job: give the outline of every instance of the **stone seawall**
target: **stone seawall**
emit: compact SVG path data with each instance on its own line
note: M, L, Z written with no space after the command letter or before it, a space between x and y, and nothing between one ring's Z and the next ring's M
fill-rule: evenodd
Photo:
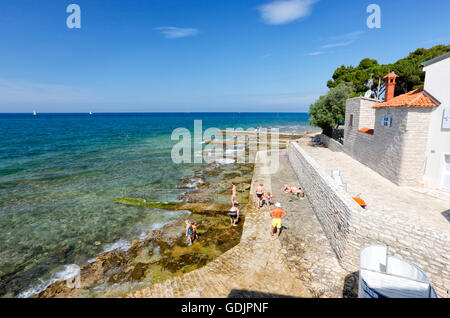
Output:
M344 147L342 144L335 140L323 134L322 133L319 137L322 143L333 152L339 152L344 151Z
M363 209L353 201L350 195L333 183L331 177L325 174L318 164L296 143L291 143L289 150L289 159L292 167L298 177L301 184L304 188L328 239L342 266L349 271L357 271L359 266L359 250L365 246L375 244L381 244L390 246L390 253L422 268L428 275L439 297L450 297L450 234L439 232L433 229L410 224L394 215L386 215L373 210L367 211Z

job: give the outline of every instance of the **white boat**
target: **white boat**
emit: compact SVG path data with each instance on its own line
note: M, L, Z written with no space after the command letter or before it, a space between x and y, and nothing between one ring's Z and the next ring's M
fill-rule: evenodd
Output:
M35 112L34 110L33 115L36 116L37 114L36 110Z
M94 113L90 112L89 111L89 115L92 115Z
M388 246L369 246L362 249L360 255L359 285L358 298L437 298L436 293L427 276L421 269L399 258L388 255Z

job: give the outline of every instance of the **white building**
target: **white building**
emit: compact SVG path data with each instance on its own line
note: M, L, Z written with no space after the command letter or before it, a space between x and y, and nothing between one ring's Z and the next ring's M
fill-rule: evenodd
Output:
M450 190L450 52L435 59L429 61L423 64L426 74L424 90L428 92L441 103L439 107L435 108L432 113L428 136L428 140L426 154L426 165L424 177L424 183L430 187Z
M381 103L374 99L369 99L361 97L350 99L346 102L346 112L344 144L344 151L361 162L396 184L404 186L421 186L446 190L450 190L450 52L423 64L426 75L424 88L417 89L402 95L394 96L397 74L391 73L385 77L386 83L386 100Z

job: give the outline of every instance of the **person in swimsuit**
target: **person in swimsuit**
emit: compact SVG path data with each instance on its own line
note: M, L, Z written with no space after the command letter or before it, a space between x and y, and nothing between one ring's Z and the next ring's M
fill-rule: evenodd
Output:
M284 218L287 214L287 212L281 208L281 204L280 203L276 203L276 208L271 211L270 214L272 218L271 237L272 236L274 235L274 229L277 228L277 233L276 238L279 238L280 233L282 225L282 218Z
M232 195L231 200L233 207L236 199L236 185L233 181L232 184Z
M289 193L292 194L296 194L298 190L298 188L294 186L292 187L291 188Z
M274 196L269 192L267 196L267 201L269 205L272 205L273 203Z
M282 189L282 191L287 192L291 191L290 190L290 186L287 184L285 184Z
M186 234L185 234L189 242L188 246L191 246L192 244L192 238L193 228L191 222L188 220L185 221L186 227Z
M193 240L198 240L198 233L197 228L195 222L192 222L192 236Z
M258 205L260 209L262 206L262 200L264 193L264 188L263 184L260 184L256 189L256 195L258 198Z
M235 201L229 212L230 219L231 223L231 226L237 226L236 224L239 219L239 207L238 209L239 203Z
M263 199L262 206L263 204L263 206L267 204L268 206L272 205L273 195L272 196L270 192L266 194L264 194Z

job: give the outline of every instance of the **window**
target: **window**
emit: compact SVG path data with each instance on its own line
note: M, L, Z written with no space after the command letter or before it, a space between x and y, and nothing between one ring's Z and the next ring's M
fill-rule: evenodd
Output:
M382 118L381 122L381 126L387 127L391 127L392 125L392 116L390 115L386 115Z
M353 127L353 120L354 116L352 113L350 116L349 126L352 127Z
M444 109L443 122L443 126L442 124L443 129L450 129L450 106Z

